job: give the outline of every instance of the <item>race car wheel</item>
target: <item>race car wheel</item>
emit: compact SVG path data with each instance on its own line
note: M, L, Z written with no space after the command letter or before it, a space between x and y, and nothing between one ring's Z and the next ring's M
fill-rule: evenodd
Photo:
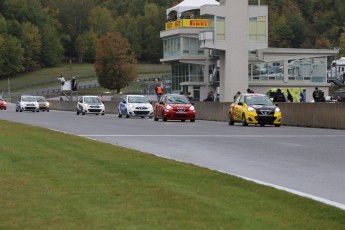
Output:
M282 125L278 124L273 125L276 127L280 127Z
M129 118L129 115L127 111L126 112L125 117L128 118Z
M191 119L190 122L195 122L195 119Z
M122 116L121 112L120 111L119 109L118 112L118 117L121 118Z
M165 123L167 120L164 116L164 112L162 112L162 119Z
M248 122L247 124L245 114L242 114L242 126L248 126Z
M157 118L155 112L154 114L154 121L158 121L160 119Z
M261 123L260 126L263 127L266 125L263 123Z
M234 120L232 119L230 114L227 116L229 117L228 124L230 125L234 125Z

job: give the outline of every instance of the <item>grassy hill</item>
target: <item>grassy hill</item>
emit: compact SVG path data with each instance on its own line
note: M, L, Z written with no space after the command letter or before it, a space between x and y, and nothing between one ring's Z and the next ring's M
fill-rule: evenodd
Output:
M63 75L67 80L73 76L80 82L97 79L94 71L93 64L61 64L60 66L52 68L46 68L36 71L8 77L4 78L0 78L0 94L8 93L10 86L10 92L13 92L27 90L38 89L55 85L58 83L58 78ZM163 73L170 73L171 69L169 65L155 64L138 64L138 73L137 77L144 77L157 76ZM137 89L143 87L143 82L139 83L133 83L129 88L129 90ZM92 91L96 90L97 92L102 91L106 91L103 89L89 89Z

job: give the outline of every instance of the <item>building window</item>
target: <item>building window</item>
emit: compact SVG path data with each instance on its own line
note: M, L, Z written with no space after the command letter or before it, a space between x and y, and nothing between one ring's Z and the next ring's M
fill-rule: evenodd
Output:
M185 56L192 55L204 55L204 50L202 49L200 49L199 38L197 38L183 37L183 55L187 55Z
M288 80L290 81L306 83L310 82L319 83L327 83L327 60L326 56L321 58L312 58L296 60L290 60L288 64ZM248 78L249 82L284 82L284 65L282 61L281 62L261 63L250 64L248 68L248 72L249 74Z
M225 40L225 18L223 17L217 17L216 20L216 40Z
M181 52L180 38L179 37L176 37L172 38L164 39L163 42L164 57L167 58L165 57L179 56Z
M257 17L253 17L249 19L249 40L252 41L267 41L267 20L266 16L261 16Z

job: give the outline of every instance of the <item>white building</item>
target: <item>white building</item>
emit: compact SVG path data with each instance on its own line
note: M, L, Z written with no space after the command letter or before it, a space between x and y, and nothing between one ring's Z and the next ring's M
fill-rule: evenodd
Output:
M211 90L219 95L219 102L230 102L237 91L245 92L248 87L259 93L265 93L271 88L305 88L307 92L307 101L312 100L311 95L316 86L324 90L328 96L327 69L327 56L335 57L339 50L319 49L268 48L268 7L260 5L260 1L255 5L249 5L247 0L185 0L179 4L167 10L167 21L165 30L160 33L164 46L164 53L161 62L172 65L172 87L173 91L191 92L195 99L202 100L206 97L207 92Z

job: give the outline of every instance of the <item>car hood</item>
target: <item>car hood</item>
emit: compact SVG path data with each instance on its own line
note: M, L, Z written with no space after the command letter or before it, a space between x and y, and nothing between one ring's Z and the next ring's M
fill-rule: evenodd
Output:
M257 112L266 111L270 111L274 112L276 108L276 106L274 105L270 106L264 105L252 105L251 107L255 109Z
M169 104L171 107L176 108L189 108L193 105L189 104Z
M145 107L149 108L151 105L150 103L127 103L127 105L132 105L136 107Z

